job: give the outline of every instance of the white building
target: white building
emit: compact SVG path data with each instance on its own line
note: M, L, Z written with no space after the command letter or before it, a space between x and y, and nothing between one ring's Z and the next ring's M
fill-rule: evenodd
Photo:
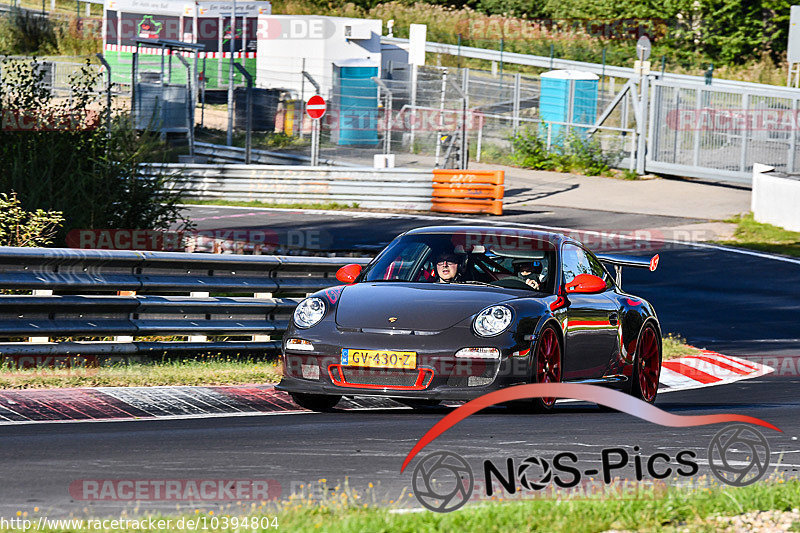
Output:
M316 91L311 82L301 74L305 70L320 86L320 94L327 99L331 99L334 74L334 64L347 60L361 60L362 64L371 63L379 67L381 63L381 44L382 20L333 17L282 15L261 15L259 19L257 46L256 86L262 88L287 89L306 99Z

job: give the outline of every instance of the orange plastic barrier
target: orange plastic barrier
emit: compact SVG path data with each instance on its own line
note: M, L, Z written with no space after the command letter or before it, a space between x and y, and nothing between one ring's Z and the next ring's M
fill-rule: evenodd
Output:
M435 169L433 175L432 211L452 213L484 213L496 215L502 215L503 206L502 201L504 194L504 171L457 170Z

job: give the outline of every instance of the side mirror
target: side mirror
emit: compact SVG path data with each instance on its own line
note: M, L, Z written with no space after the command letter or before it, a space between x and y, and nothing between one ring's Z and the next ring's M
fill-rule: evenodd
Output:
M353 284L360 273L362 269L362 266L358 264L350 264L342 267L337 271L336 275L336 279L341 282L347 284Z
M565 289L568 294L572 293L587 294L603 292L607 286L605 281L600 277L590 274L579 274L571 282L566 285Z

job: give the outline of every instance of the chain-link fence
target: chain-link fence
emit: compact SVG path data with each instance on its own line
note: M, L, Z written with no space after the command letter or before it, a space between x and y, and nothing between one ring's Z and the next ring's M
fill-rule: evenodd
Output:
M775 166L782 171L795 172L799 163L797 151L800 95L796 89L718 80L710 85L698 80L649 75L648 80L601 77L589 92L571 87L563 99L569 107L584 110L555 119L545 111L551 108L547 76L450 67L389 65L380 70L377 65L346 63L331 65L320 59L287 57L257 70L257 90L254 94L254 129L267 132L282 132L294 138L310 138L312 120L305 114L305 102L314 94L323 95L329 107L321 128L322 155L328 159L371 166L375 154L404 155L407 162L457 168L469 153L469 161L505 161L514 148L514 136L536 134L552 149L565 135L574 133L597 140L605 152L616 156L618 167L748 184L754 162ZM86 67L99 75L96 80L98 95L106 90L106 67L67 61L41 61L42 83L64 97L69 97L71 79ZM175 58L141 55L139 81L156 83L163 78L166 85L185 83L188 70ZM205 112L206 126L224 131L227 127L227 108L218 104ZM15 83L6 65L0 69L3 85ZM247 121L236 119L235 128L243 129ZM289 149L307 152L300 142ZM201 81L197 101L203 102Z

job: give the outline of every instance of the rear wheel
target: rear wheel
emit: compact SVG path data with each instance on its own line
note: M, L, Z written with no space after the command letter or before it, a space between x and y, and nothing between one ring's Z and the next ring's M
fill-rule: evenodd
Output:
M631 378L629 393L636 398L652 404L656 398L658 390L662 358L660 338L653 324L647 324L642 331L637 346L637 351L634 361L634 366Z
M532 379L532 383L560 383L562 378L562 352L560 343L555 330L552 326L546 326L540 335L534 348ZM542 413L549 412L553 409L556 397L532 398L532 405L533 411Z
M312 411L323 412L330 411L341 400L342 396L308 394L302 393L290 393L291 396L295 403L301 407Z

